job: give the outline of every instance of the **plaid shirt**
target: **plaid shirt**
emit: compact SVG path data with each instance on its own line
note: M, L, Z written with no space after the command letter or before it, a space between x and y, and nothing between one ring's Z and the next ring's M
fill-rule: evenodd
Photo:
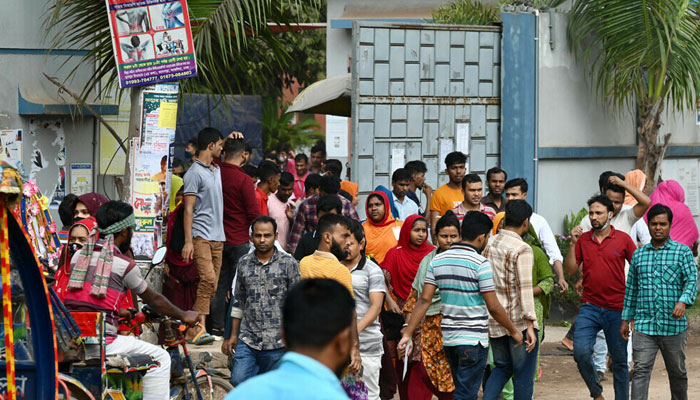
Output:
M682 302L689 306L693 304L698 291L698 271L691 250L686 246L670 239L656 250L651 243L636 250L631 260L627 281L622 314L622 320L634 320L634 329L648 335L659 336L666 336L677 335L685 331L688 326L687 319L685 315L680 319L675 319L671 315L677 302Z
M533 252L529 245L519 236L515 233L503 228L499 233L491 238L483 252L483 256L488 258L492 266L494 287L498 299L516 328L521 332L527 329L527 320L533 321L534 329L538 328L533 292L532 275L534 260ZM495 338L501 337L509 334L508 330L490 316L489 321L489 336Z
M313 232L316 228L318 224L318 216L316 206L320 196L316 194L304 200L299 206L295 216L287 245L291 252L293 253L305 232ZM359 221L359 217L352 202L339 195L342 205L342 214L346 217L354 219Z
M295 259L285 253L275 250L274 255L266 264L262 264L254 252L248 254L240 258L238 262L236 283L231 314L233 318L241 319L239 338L247 345L256 350L270 350L284 347L281 335L282 321L282 307L284 299L289 289L301 279L298 265Z

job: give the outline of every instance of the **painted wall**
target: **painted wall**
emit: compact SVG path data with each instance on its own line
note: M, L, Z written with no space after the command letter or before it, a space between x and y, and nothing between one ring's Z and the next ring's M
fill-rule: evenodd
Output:
M634 115L629 112L623 115L613 115L598 99L582 66L570 53L566 38L567 15L560 13L541 13L539 25L538 142L540 147L577 147L636 146ZM556 234L563 230L563 216L586 205L586 200L598 190L597 183L599 174L607 169L624 173L635 167L633 158L601 158L582 159L538 159L537 186L538 202L535 210L547 218ZM695 124L695 113L688 112L683 115L665 115L661 132L672 132L671 145L697 145L700 141L700 126Z
M70 163L83 162L93 162L93 134L95 126L93 118L67 115L43 116L19 116L18 111L18 87L22 90L23 97L35 100L69 98L67 94L58 95L56 87L43 77L42 72L55 77L62 81L80 58L75 57L62 67L68 58L67 51L57 56L47 56L49 44L44 42L43 16L51 2L43 0L8 1L0 15L0 26L4 27L0 40L0 91L5 94L0 97L0 129L23 129L23 161L27 175L37 181L44 194L50 198L60 193L59 183L63 176L68 186ZM71 90L79 92L92 67L88 66L80 68L72 81L67 85ZM51 213L57 218L54 206Z

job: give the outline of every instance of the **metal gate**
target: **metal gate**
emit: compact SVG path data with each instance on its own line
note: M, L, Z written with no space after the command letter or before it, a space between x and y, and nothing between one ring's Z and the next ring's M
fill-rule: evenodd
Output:
M448 182L444 162L445 154L457 149L468 155L468 171L484 176L489 167L499 165L500 115L500 81L501 39L500 26L452 26L425 24L394 24L357 22L353 24L353 41L352 156L351 161L352 177L359 185L360 194L364 197L378 185L390 186L392 172L412 160L423 160L427 166L427 182L434 188ZM358 210L362 215L365 209L362 205Z

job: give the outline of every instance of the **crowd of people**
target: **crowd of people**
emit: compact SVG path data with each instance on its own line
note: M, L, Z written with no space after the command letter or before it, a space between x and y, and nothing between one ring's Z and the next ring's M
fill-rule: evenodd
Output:
M271 398L310 399L394 399L476 399L481 389L484 399L531 399L539 373L539 354L552 292L570 290L565 275L583 273L574 288L583 295L579 315L562 345L569 347L592 398L601 398L606 354L610 355L616 399L629 398L630 380L633 399L645 399L657 350L664 355L674 400L687 398L687 376L684 363L687 323L685 308L693 304L697 293L697 228L684 201L683 189L674 181L663 181L650 196L644 193L645 177L637 169L626 176L608 171L600 175L600 192L588 199L589 215L571 233L570 247L564 258L547 220L527 204L528 182L495 166L487 172L485 186L479 175L467 173L465 154L450 152L444 161L449 182L434 190L425 182L426 164L417 159L392 172L391 189L380 185L365 199L365 222L358 217L359 185L343 178L341 161L326 158L322 142L311 148L310 157L281 146L254 167L251 163L251 150L237 132L224 138L218 130L206 127L188 145L189 163L174 162L168 220L166 268L163 297L149 289L127 256L134 218L130 206L91 194L75 198L63 211L69 218L68 243L63 253L60 291L69 309L97 309L107 313L108 352L131 350L164 358L160 349L134 339L122 339L116 321L134 294L160 312L190 323L186 339L198 346L221 340L221 351L232 359L230 399ZM145 375L144 398L166 398L163 390L165 359L160 368Z

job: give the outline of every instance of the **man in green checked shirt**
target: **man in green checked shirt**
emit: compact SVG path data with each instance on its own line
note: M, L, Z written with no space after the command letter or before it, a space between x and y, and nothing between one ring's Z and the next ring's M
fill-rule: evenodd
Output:
M698 289L698 271L690 248L669 238L673 216L671 209L661 204L657 204L648 211L648 225L652 240L634 253L630 266L626 287L620 332L624 339L628 339L630 331L629 322L634 321L634 332L632 340L634 368L632 379L631 400L647 399L649 382L657 353L660 349L668 372L672 400L687 400L687 375L685 365L685 352L688 323L685 315L686 305L693 305Z

